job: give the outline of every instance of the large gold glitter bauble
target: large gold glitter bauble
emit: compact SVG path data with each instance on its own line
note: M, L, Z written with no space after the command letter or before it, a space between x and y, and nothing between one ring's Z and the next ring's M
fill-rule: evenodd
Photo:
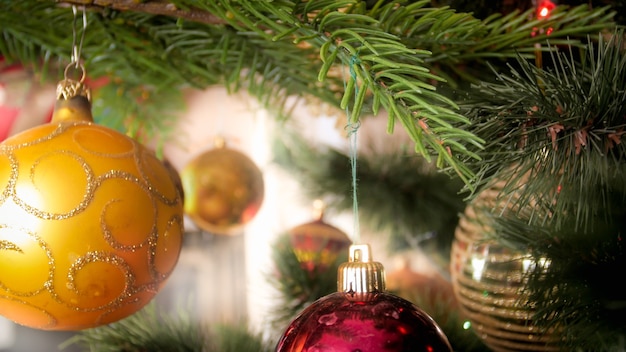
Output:
M264 197L264 182L262 173L253 161L244 154L234 149L227 147L219 138L216 142L216 147L199 155L184 167L180 174L185 196L184 206L185 212L194 223L201 229L210 233L220 235L234 235L239 234L243 226L253 219L261 207Z
M145 306L157 293L175 267L181 248L183 229L182 225L183 209L180 194L167 170L152 152L130 138L114 130L90 122L90 111L79 95L78 101L62 101L51 123L30 129L7 139L0 146L0 310L0 314L22 325L43 330L79 330L113 322L128 316Z
M485 234L492 231L486 211L492 211L496 206L496 198L503 187L503 181L493 187L482 192L466 209L457 226L451 252L451 278L454 292L463 316L470 321L475 332L491 350L498 352L531 351L560 351L557 333L542 331L533 321L534 311L531 307L524 292L527 279L526 273L531 267L542 263L527 253L512 250L492 240L486 240Z

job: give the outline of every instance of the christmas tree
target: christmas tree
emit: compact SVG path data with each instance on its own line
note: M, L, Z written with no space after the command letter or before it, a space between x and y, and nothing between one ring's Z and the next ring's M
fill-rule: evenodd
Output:
M294 97L310 106L321 105L344 118L343 125L385 116L388 125L377 133L385 135L401 129L409 142L383 154L360 152L355 176L362 191L358 198L364 226L382 234L391 251L421 250L441 272L451 275L434 294L414 286L397 293L425 308L441 325L456 351L523 350L512 338L494 338L514 331L499 324L529 329L544 350L615 351L623 349L625 325L620 319L626 296L617 281L626 268L621 231L624 220L623 126L626 113L626 61L624 35L624 2L516 2L414 1L116 1L83 3L76 1L0 1L2 32L0 51L4 64L17 63L39 74L42 80L58 81L78 48L91 82L103 85L95 91L93 106L100 123L161 147L171 140L171 126L181 108L181 89L223 86L230 92L246 91L273 113L278 123L273 149L276 163L293 173L309 196L329 199L329 210L348 212L354 205L349 193L350 155L344 150L309 144L290 123ZM272 350L276 336L260 336L243 328L208 329L178 317L161 317L149 309L124 320L77 334L68 344L104 351L178 350L249 351ZM267 318L280 326L310 303L332 290L337 261L312 277L288 245L276 245L273 259L282 280L269 279L279 287L285 302L279 316ZM492 279L492 285L473 296L476 269L466 263L474 258L505 269ZM512 302L503 309L517 316L494 317L486 313L498 298ZM510 297L501 297L490 287L519 285ZM84 12L86 27L77 26L77 5ZM455 288L454 306L445 293ZM513 268L512 261L524 264L523 269Z

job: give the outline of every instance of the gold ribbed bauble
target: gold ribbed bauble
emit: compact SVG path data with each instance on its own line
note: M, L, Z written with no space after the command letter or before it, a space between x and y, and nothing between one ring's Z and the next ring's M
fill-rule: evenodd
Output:
M466 209L460 220L456 230L451 252L451 273L453 289L463 316L470 321L474 330L487 346L495 352L546 351L559 351L558 340L556 333L542 331L533 322L533 311L524 292L527 279L526 274L529 268L538 262L530 254L511 250L493 241L485 240L484 234L492 230L485 212L493 209L502 186L503 182L482 192Z
M7 139L0 144L0 308L0 314L22 325L43 330L79 330L117 321L132 314L147 304L157 293L175 267L181 250L183 208L179 192L166 169L153 153L132 139L114 130L92 123L89 100L80 95L67 100L59 100L52 122L22 132Z
M220 235L235 235L240 233L243 226L253 219L261 207L264 197L264 182L262 173L255 163L247 156L241 152L226 146L222 139L216 139L216 147L199 155L184 167L180 174L185 196L184 206L185 212L194 223L201 229L210 233Z

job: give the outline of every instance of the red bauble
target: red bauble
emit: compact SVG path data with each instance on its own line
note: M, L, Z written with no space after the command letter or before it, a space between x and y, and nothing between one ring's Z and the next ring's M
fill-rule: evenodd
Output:
M318 204L316 207L317 211L315 220L294 227L288 231L293 249L302 267L309 272L315 272L329 268L338 261L341 254L348 249L352 242L346 233L334 226L329 224L323 220L323 206Z
M357 351L364 352L402 351L421 352L452 351L448 340L433 319L410 302L389 293L372 293L363 300L352 301L349 293L337 292L320 299L305 309L290 325L278 344L277 351L284 352L320 352L324 351L351 352Z
M41 84L41 79L36 77L32 71L19 64L11 64L6 61L0 55L0 141L4 140L10 136L45 123L50 122L55 102L54 95L55 88L53 84Z
M370 260L369 246L353 245L350 249L350 261L339 268L338 292L322 297L303 310L288 327L279 341L276 352L401 352L405 351L422 352L453 351L446 336L430 316L410 302L392 294L384 292L384 270L381 264Z

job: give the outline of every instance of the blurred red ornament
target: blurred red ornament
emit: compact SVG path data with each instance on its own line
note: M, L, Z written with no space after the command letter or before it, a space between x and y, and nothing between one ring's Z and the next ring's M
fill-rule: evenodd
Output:
M341 253L344 253L352 243L347 234L336 227L327 223L323 219L324 211L324 207L321 201L314 202L315 220L296 226L288 231L293 249L296 256L304 269L310 272L314 272L328 268L336 261Z
M380 263L371 261L368 245L351 245L350 250L350 260L339 267L338 291L321 298L303 310L288 327L279 341L276 352L320 352L324 351L353 352L415 351L432 352L443 351L448 352L453 351L447 338L433 319L423 311L408 301L385 291L384 269Z
M19 64L7 64L5 60L0 57L0 141L4 140L8 137L14 134L50 121L55 103L54 94L55 88L53 84L42 84L30 70L25 69Z
M264 182L262 173L253 161L244 154L226 146L223 139L217 139L215 148L201 154L184 167L180 174L184 192L184 204L185 212L199 228L210 233L220 235L237 235L243 226L255 217L261 206L264 196Z

